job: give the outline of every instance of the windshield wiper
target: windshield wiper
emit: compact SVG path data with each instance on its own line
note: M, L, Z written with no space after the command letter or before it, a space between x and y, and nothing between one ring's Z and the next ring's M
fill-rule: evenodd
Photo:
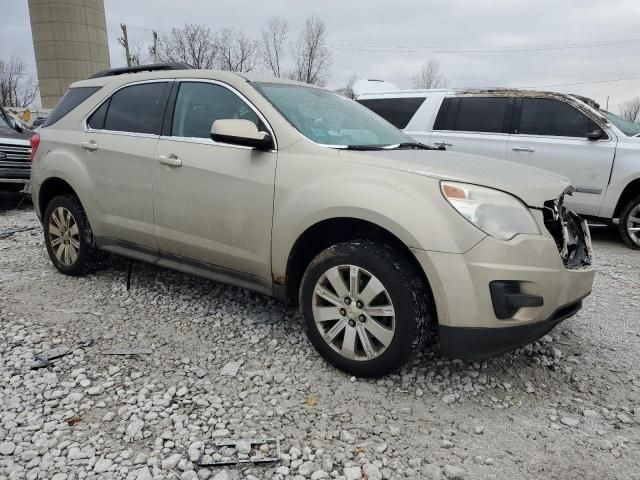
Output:
M405 142L387 147L389 149L395 149L408 148L428 150L439 150L438 148L423 144L419 142Z
M350 150L363 151L367 151L382 150L383 148L382 146L376 145L347 145L344 149Z

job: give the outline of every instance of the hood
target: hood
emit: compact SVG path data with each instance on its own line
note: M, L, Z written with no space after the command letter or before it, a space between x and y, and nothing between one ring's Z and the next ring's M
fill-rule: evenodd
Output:
M25 129L23 133L21 133L10 127L0 124L0 144L4 139L19 140L23 140L28 143L31 136L35 133L27 129Z
M423 150L387 150L362 152L341 150L339 155L349 160L371 164L382 168L440 179L470 183L505 191L519 198L530 207L542 207L545 201L558 198L571 183L567 178L545 170L482 156L454 152Z

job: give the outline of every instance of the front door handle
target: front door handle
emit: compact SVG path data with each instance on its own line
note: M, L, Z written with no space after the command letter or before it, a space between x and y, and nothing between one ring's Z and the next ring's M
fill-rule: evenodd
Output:
M513 147L512 150L518 152L527 152L531 153L535 152L535 149L528 147Z
M443 142L445 141L436 141L438 142L434 142L434 146L439 147L452 147L453 145L454 144Z
M182 161L174 154L169 154L165 156L163 155L159 156L159 162L166 165L174 167L178 167L182 166Z
M80 144L83 149L90 151L94 151L98 149L98 146L96 142L92 140L93 141L86 142L88 141L85 141Z

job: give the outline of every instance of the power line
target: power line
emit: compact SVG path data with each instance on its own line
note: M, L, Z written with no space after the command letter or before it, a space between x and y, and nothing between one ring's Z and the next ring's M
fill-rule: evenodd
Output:
M606 80L600 80L585 82L579 82L558 84L538 85L532 86L516 87L519 88L538 88L557 87L572 86L594 84L609 83L632 80L640 79L640 75L637 76Z
M479 53L517 53L539 51L561 50L621 45L629 44L640 43L640 39L626 39L628 40L607 41L597 42L531 46L523 47L510 47L506 48L488 47L462 48L437 47L433 46L389 46L369 45L347 44L333 44L332 47L338 50L346 50L365 51L381 53L393 52L394 53L424 53L424 51L428 51L433 54Z

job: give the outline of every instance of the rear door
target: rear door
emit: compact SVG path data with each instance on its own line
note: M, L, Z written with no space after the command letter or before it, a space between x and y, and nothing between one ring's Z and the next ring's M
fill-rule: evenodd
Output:
M154 228L152 184L153 170L155 163L154 154L159 137L170 84L167 80L136 83L122 87L103 103L88 117L81 147L84 151L85 163L94 182L95 194L103 221L105 241L123 240L143 248L157 251Z
M560 100L548 98L523 98L518 101L515 114L513 131L510 137L507 156L508 160L556 172L570 179L577 191L571 196L566 197L565 202L568 207L584 215L597 215L604 198L613 162L617 140L605 132L601 140L588 140L587 133L600 127L584 113L573 106Z
M471 96L460 97L445 97L441 104L432 129L431 144L437 147L445 146L447 150L486 156L499 159L506 159L509 133L512 117L514 100L509 97Z

